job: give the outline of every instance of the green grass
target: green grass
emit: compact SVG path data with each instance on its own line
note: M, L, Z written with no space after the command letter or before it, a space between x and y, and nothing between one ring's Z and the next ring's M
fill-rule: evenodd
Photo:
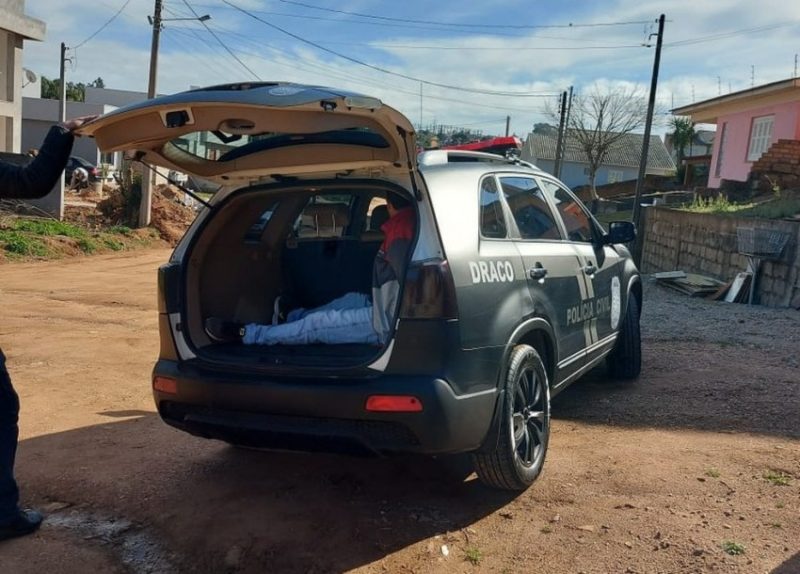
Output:
M730 555L736 556L745 554L746 549L744 545L733 541L724 541L721 545L723 551Z
M792 217L800 213L800 199L790 198L779 198L760 203L733 203L723 196L706 199L699 198L693 203L683 208L686 211L697 213L726 214L750 218L777 219Z
M9 253L17 256L38 257L44 257L49 254L49 250L46 244L38 239L16 231L0 230L0 243L3 249Z
M718 469L714 468L710 468L705 471L705 475L709 477L715 478L719 478L720 476L720 472Z
M148 246L159 237L157 230L150 228L147 233L139 233L126 226L119 225L103 229L96 230L79 225L50 219L9 216L0 221L0 248L9 259L42 258L56 258L73 254L76 247L85 254L113 251L117 252L132 248ZM59 238L55 242L48 238Z
M25 219L21 218L15 220L13 224L13 229L35 235L50 236L65 236L80 239L88 236L87 230L69 223L54 220L44 219Z
M89 254L93 253L98 250L99 246L98 242L92 238L88 237L78 239L77 245L84 253Z
M785 507L785 503L781 501L777 502L776 505L775 505L777 509L781 509Z
M544 534L548 534L552 533L553 530L551 526L549 525L544 525L540 530L540 532Z
M791 481L791 477L781 471L769 470L763 474L763 478L772 484L778 486L788 486Z
M109 249L113 251L121 251L125 249L125 244L112 237L104 237L102 240L102 244Z
M483 557L481 551L476 547L471 547L466 549L465 554L465 560L476 566L481 562Z

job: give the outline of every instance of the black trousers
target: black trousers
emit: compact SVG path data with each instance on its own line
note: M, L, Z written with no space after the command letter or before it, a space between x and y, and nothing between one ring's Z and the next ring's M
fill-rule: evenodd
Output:
M5 357L0 348L0 524L13 518L17 513L19 495L17 486L14 476L14 464L18 439L18 427L19 399L12 385L5 363Z

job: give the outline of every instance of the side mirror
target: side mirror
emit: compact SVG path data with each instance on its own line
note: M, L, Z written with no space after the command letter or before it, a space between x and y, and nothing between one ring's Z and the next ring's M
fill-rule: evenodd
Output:
M608 233L604 236L603 241L604 244L617 244L630 243L634 241L636 237L636 229L634 223L627 221L616 221L610 223Z

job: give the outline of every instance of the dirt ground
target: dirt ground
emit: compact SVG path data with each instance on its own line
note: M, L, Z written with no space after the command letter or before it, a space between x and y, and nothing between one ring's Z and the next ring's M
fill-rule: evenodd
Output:
M517 496L485 490L474 478L455 484L437 463L414 459L362 460L333 456L277 454L240 450L173 431L156 417L149 391L149 373L157 353L155 268L169 257L166 249L52 262L0 265L0 339L23 405L17 473L25 502L45 510L48 517L39 534L0 544L0 573L104 572L266 572L317 574L333 572L654 573L715 572L800 574L800 379L798 364L800 313L696 301L648 284L644 309L644 366L640 381L614 384L599 369L553 400L553 433L545 470L535 486ZM723 552L725 542L741 545L740 556Z

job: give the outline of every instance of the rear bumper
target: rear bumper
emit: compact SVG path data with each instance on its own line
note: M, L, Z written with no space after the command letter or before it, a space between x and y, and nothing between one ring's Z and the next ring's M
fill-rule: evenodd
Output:
M497 401L497 390L457 396L447 382L438 378L415 376L382 375L367 379L297 378L281 378L250 374L217 373L163 359L156 364L154 376L173 378L177 382L175 395L153 390L159 413L166 423L195 435L248 446L285 450L344 452L355 454L377 454L397 452L436 454L465 452L479 448L488 433ZM367 412L364 405L370 395L413 395L422 402L423 412L407 413Z

